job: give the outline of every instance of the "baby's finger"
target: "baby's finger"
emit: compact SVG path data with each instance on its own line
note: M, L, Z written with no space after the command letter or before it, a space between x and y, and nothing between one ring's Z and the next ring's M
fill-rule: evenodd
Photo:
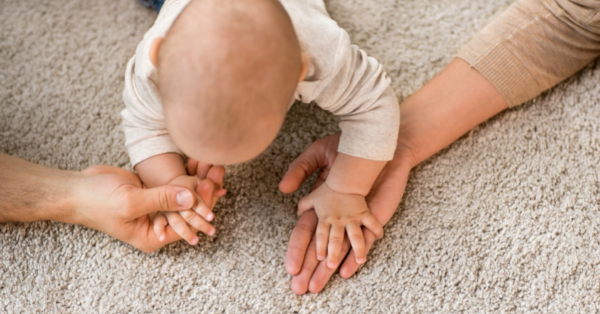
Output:
M162 213L158 213L153 219L153 229L159 241L163 242L166 238L166 234L165 229L168 224L168 222L166 216Z
M379 222L374 216L369 213L369 214L365 215L361 221L362 225L363 225L368 229L378 238L382 238L384 233L382 225Z
M211 236L215 234L215 228L207 221L194 212L192 211L182 211L180 213L182 218L186 221L188 225L206 234Z
M327 256L327 261L328 259L327 266L331 269L336 269L341 261L340 253L342 246L344 238L345 231L343 225L334 224L331 228L329 239L329 242Z
M187 223L178 212L166 212L165 215L167 218L169 224L177 234L178 234L190 244L195 245L198 243L199 239L195 233L191 231Z
M366 262L365 241L363 236L363 232L361 226L355 223L346 225L346 230L354 252L357 263L362 264Z
M352 250L340 268L339 273L341 277L346 279L351 277L358 269L361 265L356 262L354 250ZM373 233L368 230L369 229L364 229L363 232L365 241L366 251L367 253L373 245L376 238Z
M329 223L320 221L318 225L316 231L316 242L317 260L322 261L326 259L327 253L327 246L329 239L329 235L331 227Z

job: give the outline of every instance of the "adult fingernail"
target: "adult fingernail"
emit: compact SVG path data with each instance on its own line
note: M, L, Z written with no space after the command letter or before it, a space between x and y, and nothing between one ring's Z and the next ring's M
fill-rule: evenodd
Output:
M190 208L193 204L193 198L192 194L188 191L182 191L177 194L176 200L178 205L184 208Z

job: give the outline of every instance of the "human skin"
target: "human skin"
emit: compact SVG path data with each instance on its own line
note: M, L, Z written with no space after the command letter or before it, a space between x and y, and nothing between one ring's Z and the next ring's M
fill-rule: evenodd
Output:
M399 204L405 189L409 173L412 168L449 145L474 127L506 109L508 105L498 90L476 70L463 60L456 58L434 78L400 105L401 115L401 125L394 159L386 164L366 198L368 207L382 225L390 220ZM293 276L291 287L294 292L300 295L307 292L318 293L323 289L335 271L317 259L315 233L318 220L313 210L309 211L300 217L291 234L286 259L286 270ZM336 159L339 133L315 142L292 163L278 186L283 193L292 193L315 171L320 170L314 189L318 188L327 178L333 163ZM354 258L354 252L350 252L340 268L340 275L344 278L350 278L360 266ZM367 251L371 248L376 238L369 230L364 229L364 236ZM350 248L347 236L344 240L342 253L339 258L343 260Z
M361 225L379 237L383 236L383 228L368 208L365 199L377 177L385 165L387 161L370 160L340 153L334 163L325 184L301 200L298 209L300 215L309 210L315 209L320 222L317 232L318 259L322 261L326 259L328 267L335 270L341 262L340 254L345 233L347 233L354 250L356 263L366 263L365 241ZM284 115L276 119L265 117L260 121L254 121L248 132L252 133L252 143L220 143L221 147L207 146L199 139L180 129L182 125L201 127L201 117L195 117L191 107L173 106L165 106L165 114L170 135L173 140L194 162L222 164L233 164L250 160L266 149L279 131ZM151 187L178 182L185 186L184 182L189 182L181 156L172 152L151 157L137 164L135 168L144 184ZM208 222L212 220L213 214L202 203L198 210L175 213L159 214L154 221L155 231L160 240L164 237L162 230L167 225L172 225L177 233L193 245L197 243L198 238L183 222L210 235L214 234L214 228ZM152 43L149 50L149 59L158 69L161 61L159 54L164 41L163 37L157 37ZM301 61L298 82L303 82L308 68L308 59L300 53ZM280 107L283 114L289 104L282 102ZM235 151L227 149L231 146L236 147Z
M199 203L198 195L207 202L212 202L215 185L211 179L200 180L194 191L181 186L169 185L146 190L137 175L127 170L109 166L95 166L80 172L59 170L38 165L4 154L0 154L0 222L28 222L46 220L82 225L102 232L148 253L156 250L167 244L182 239L171 227L167 227L165 240L160 242L153 230L153 224L148 215L157 212L175 212L189 210L195 207Z

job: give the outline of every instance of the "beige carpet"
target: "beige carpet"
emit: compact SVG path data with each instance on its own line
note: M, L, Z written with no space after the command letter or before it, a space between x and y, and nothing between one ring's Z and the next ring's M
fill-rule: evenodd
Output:
M230 168L226 182L230 193L216 209L217 236L213 241L203 237L195 248L180 242L148 255L88 228L47 222L0 226L0 312L71 313L175 313L198 312L237 313L349 313L508 312L551 313L598 312L600 308L600 151L600 66L593 65L532 103L503 114L480 127L414 171L399 211L386 227L386 235L372 250L369 263L348 281L336 275L320 295L295 296L290 290L284 264L287 242L296 219L293 207L310 185L305 185L302 192L286 197L275 189L289 162L317 138L337 131L334 118L314 106L295 105L280 136L267 152L251 163ZM52 167L75 170L101 163L129 168L119 117L125 64L156 15L133 0L78 1L72 0L1 0L0 5L0 151ZM354 41L385 64L400 98L406 98L435 75L476 31L510 4L511 0L328 0L327 4L333 17L349 31Z

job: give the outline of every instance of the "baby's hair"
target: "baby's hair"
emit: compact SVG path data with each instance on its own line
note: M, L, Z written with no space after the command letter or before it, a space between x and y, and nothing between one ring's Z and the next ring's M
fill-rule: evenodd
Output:
M158 86L168 121L177 121L180 134L184 133L209 146L235 145L240 141L247 141L254 135L247 131L261 117L267 115L284 115L297 84L301 69L301 57L299 44L290 19L283 7L277 0L193 0L181 13L166 36L159 51L158 68Z

